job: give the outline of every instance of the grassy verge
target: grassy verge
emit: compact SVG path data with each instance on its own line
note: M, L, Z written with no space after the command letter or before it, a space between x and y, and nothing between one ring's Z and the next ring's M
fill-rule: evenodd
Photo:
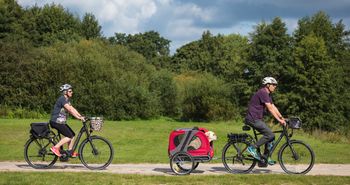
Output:
M265 174L263 177L260 175L242 175L198 176L193 175L189 176L152 176L130 175L125 175L101 173L55 173L45 172L41 173L35 172L5 172L0 174L0 184L9 185L44 185L48 184L53 185L69 184L82 185L109 184L109 185L118 184L137 184L141 185L154 184L209 184L214 185L237 184L245 184L256 185L265 184L278 185L282 184L295 185L314 184L323 185L335 184L333 185L342 184L350 184L350 177L334 176L307 176L285 175L269 175Z
M115 155L113 163L168 163L169 161L167 154L168 140L169 134L174 128L194 127L192 126L204 127L215 132L219 139L214 143L215 157L221 158L221 151L227 140L226 135L230 132L241 132L242 123L232 122L198 123L189 122L185 123L163 119L158 120L144 121L106 121L102 131L94 133L105 137L111 141L115 149ZM33 122L48 121L46 120L20 119L0 119L0 161L24 161L23 153L24 145L29 136L29 124ZM341 141L334 143L327 140L314 137L297 130L293 138L302 140L309 144L313 149L316 155L316 163L350 163L350 150L343 150L349 146L348 142ZM70 120L69 122L73 129L78 133L81 123L75 120ZM212 160L213 163L221 163L221 160ZM80 163L79 159L75 159L71 162ZM273 129L279 129L277 127Z

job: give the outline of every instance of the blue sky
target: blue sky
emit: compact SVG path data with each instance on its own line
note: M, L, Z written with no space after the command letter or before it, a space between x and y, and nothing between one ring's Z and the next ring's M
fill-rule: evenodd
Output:
M19 4L24 7L36 5L41 6L45 4L52 3L60 4L72 13L81 17L86 13L93 13L102 27L103 36L113 36L115 32L133 34L153 30L158 32L163 37L172 41L170 47L172 53L178 48L189 42L200 39L203 32L208 30L215 35L220 33L225 35L233 33L245 35L253 31L255 26L263 21L269 22L276 17L281 17L286 24L289 33L292 33L297 26L297 21L303 17L312 15L321 10L326 12L332 19L334 23L342 19L347 29L350 29L350 0L18 0Z

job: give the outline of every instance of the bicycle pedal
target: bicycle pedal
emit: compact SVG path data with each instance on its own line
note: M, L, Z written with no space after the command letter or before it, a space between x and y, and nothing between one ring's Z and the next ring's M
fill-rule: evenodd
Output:
M60 157L59 160L61 162L68 162L69 161L68 157L63 157L65 158Z
M268 164L266 163L258 162L258 167L264 168L268 166Z

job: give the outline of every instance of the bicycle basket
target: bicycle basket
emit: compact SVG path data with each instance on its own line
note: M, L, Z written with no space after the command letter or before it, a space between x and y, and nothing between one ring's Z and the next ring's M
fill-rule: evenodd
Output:
M101 117L91 117L90 122L90 128L95 131L100 131L102 129L103 123L103 118Z
M300 118L299 118L293 117L295 118L289 118L288 123L289 128L296 129L300 129L302 124L302 122Z

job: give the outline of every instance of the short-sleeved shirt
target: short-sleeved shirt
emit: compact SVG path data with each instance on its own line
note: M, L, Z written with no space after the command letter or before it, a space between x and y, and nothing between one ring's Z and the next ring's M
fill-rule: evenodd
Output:
M62 96L58 98L55 104L52 112L50 121L52 121L61 124L66 124L67 119L68 115L68 113L66 109L64 107L65 104L69 104L70 106L70 101L63 96Z
M261 88L252 96L248 105L248 109L246 117L247 120L252 121L259 120L263 119L264 112L266 111L266 107L265 103L273 103L272 99L270 95L266 90L265 88Z

